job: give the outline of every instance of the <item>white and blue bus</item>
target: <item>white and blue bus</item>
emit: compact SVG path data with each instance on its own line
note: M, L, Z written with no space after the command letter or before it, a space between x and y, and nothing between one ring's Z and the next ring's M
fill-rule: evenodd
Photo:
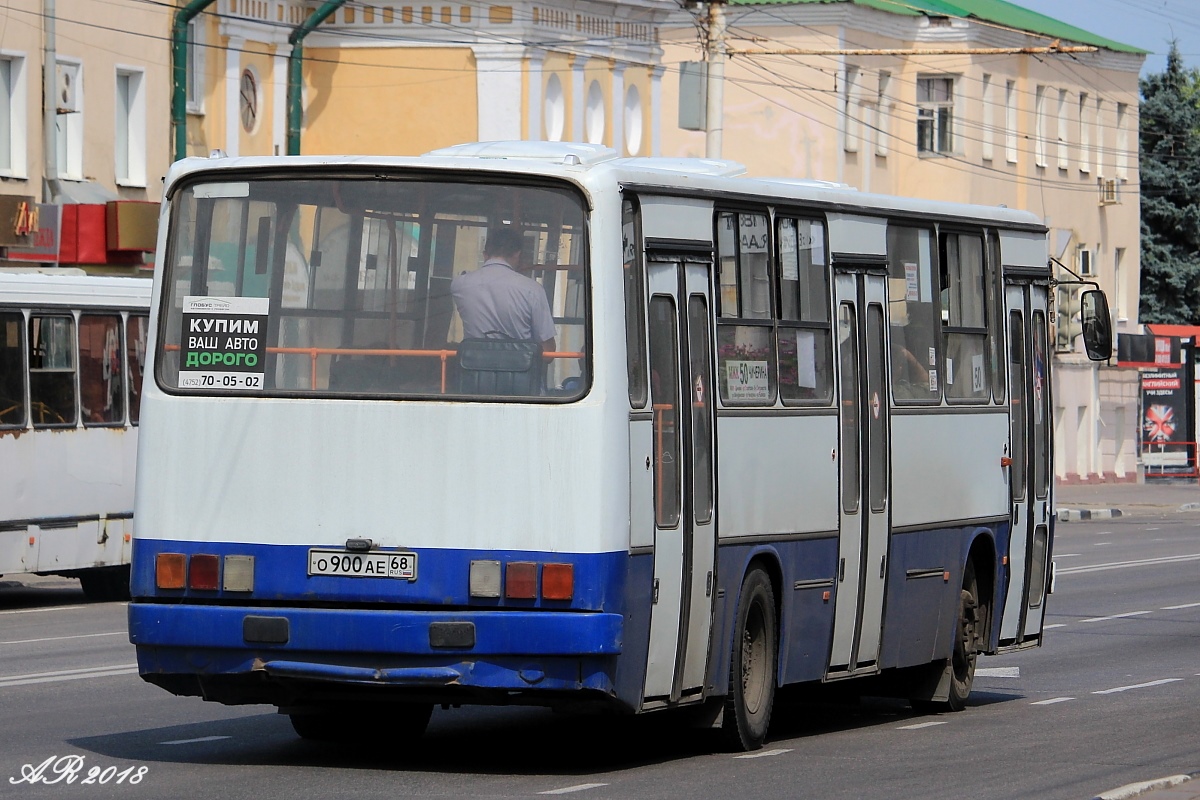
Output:
M77 270L56 270L54 274L0 271L0 459L4 477L0 495L0 574L53 574L79 578L86 596L97 601L128 597L138 416L148 331L151 281L145 278L88 276Z
M435 704L521 704L643 712L693 706L738 749L762 746L777 686L870 677L919 705L962 709L979 655L1041 644L1053 528L1047 229L1036 216L1013 210L869 195L825 183L743 178L732 162L619 157L599 145L514 142L462 145L415 158L269 157L178 161L166 182L140 447L129 630L143 678L172 692L230 704L275 704L308 739L419 736ZM486 230L501 224L523 233L523 262L545 291L557 329L551 353L518 341L466 339L449 287L454 276L480 267ZM1112 339L1102 293L1085 293L1085 343L1100 358Z

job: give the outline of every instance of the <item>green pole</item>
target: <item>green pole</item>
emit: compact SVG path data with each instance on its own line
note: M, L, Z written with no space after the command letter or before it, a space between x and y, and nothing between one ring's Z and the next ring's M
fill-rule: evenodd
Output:
M287 155L300 155L300 126L302 114L301 100L303 47L302 43L305 37L347 1L345 0L327 0L320 8L292 31L288 40L292 47L288 61L287 105Z
M185 7L179 10L175 16L172 31L172 82L171 121L174 139L174 160L183 159L187 154L186 122L188 41L187 36L188 23L215 0L192 0Z

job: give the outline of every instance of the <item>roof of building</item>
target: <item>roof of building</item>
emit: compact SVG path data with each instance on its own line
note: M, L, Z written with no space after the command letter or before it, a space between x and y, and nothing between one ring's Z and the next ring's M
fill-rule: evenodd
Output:
M913 16L922 15L958 17L977 20L1030 33L1124 53L1147 54L1144 50L1108 39L1004 0L730 0L730 4L739 6L768 5L827 4L847 2L896 14Z

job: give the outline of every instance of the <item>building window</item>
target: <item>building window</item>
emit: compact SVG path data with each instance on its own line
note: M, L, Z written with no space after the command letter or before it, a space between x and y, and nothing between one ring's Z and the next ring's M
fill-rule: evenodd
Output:
M116 181L118 185L144 187L146 183L146 163L144 74L140 71L121 70L116 73L115 130L114 159Z
M565 129L565 98L561 81L557 74L551 74L546 84L543 115L546 141L562 141Z
M260 111L260 99L259 84L257 73L250 67L246 67L242 72L239 84L239 114L243 130L247 133L253 133L257 131Z
M10 56L0 56L0 174L24 178L26 167L25 143L26 129L26 106L23 75L24 59Z
M202 114L204 110L203 103L203 86L204 56L203 28L200 23L200 18L196 17L188 22L187 31L187 75L186 86L187 108L188 113Z
M644 129L643 112L639 89L635 86L629 86L626 91L623 116L624 122L624 142L627 155L637 156L641 149Z
M1010 80L1006 82L1005 95L1005 139L1006 161L1011 164L1016 164L1018 159L1018 151L1016 89L1016 82Z
M935 153L944 154L954 152L954 78L918 77L917 92L918 112L917 129L918 153Z
M585 138L588 143L600 144L604 141L606 121L605 114L604 94L598 81L592 81L587 92L585 111Z
M1064 170L1069 169L1069 152L1068 143L1069 133L1068 110L1068 91L1062 88L1059 92L1057 115L1057 152L1058 168Z
M1104 110L1104 102L1102 98L1096 97L1095 110L1092 122L1094 129L1095 161L1095 170L1098 177L1102 177L1105 173L1104 168L1105 155L1103 118Z
M878 86L876 116L876 139L875 154L884 158L888 155L890 132L891 104L891 73L887 71L880 71L878 78Z
M1129 136L1127 128L1128 105L1124 103L1118 103L1116 107L1116 140L1115 163L1115 178L1123 180L1128 178L1127 166L1129 162Z
M859 148L859 140L861 133L859 118L861 97L859 96L861 72L857 67L848 66L845 73L845 81L843 103L844 137L843 145L846 152L857 152Z
M995 123L993 75L985 73L982 77L982 111L981 156L983 160L990 161L994 159L994 127Z
M83 101L84 95L83 72L81 64L58 61L58 89L56 93L57 112L56 117L57 164L58 176L63 179L84 180L83 161Z
M1035 91L1035 132L1034 141L1035 165L1040 168L1047 167L1046 150L1046 99L1047 87L1039 85Z
M1091 126L1089 96L1081 92L1079 96L1079 170L1083 173L1089 173L1091 169L1090 130Z

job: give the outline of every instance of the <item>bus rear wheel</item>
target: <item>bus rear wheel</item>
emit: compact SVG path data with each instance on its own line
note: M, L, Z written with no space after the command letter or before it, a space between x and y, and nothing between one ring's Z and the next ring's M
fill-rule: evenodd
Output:
M407 703L403 704L388 704L366 710L312 711L299 711L289 714L290 721L295 732L303 739L331 743L392 744L415 741L422 736L431 718L433 707L430 703Z
M980 606L978 584L973 563L968 562L964 575L954 636L953 650L950 659L937 665L932 672L923 672L928 678L922 677L916 684L932 693L932 686L946 686L944 699L929 699L929 695L923 693L910 699L914 710L925 713L933 713L964 710L972 688L986 614Z
M734 750L750 751L760 749L767 735L775 694L777 651L777 625L775 599L770 579L762 569L753 569L743 581L737 613L730 665L729 688L725 703L722 732L727 745Z

